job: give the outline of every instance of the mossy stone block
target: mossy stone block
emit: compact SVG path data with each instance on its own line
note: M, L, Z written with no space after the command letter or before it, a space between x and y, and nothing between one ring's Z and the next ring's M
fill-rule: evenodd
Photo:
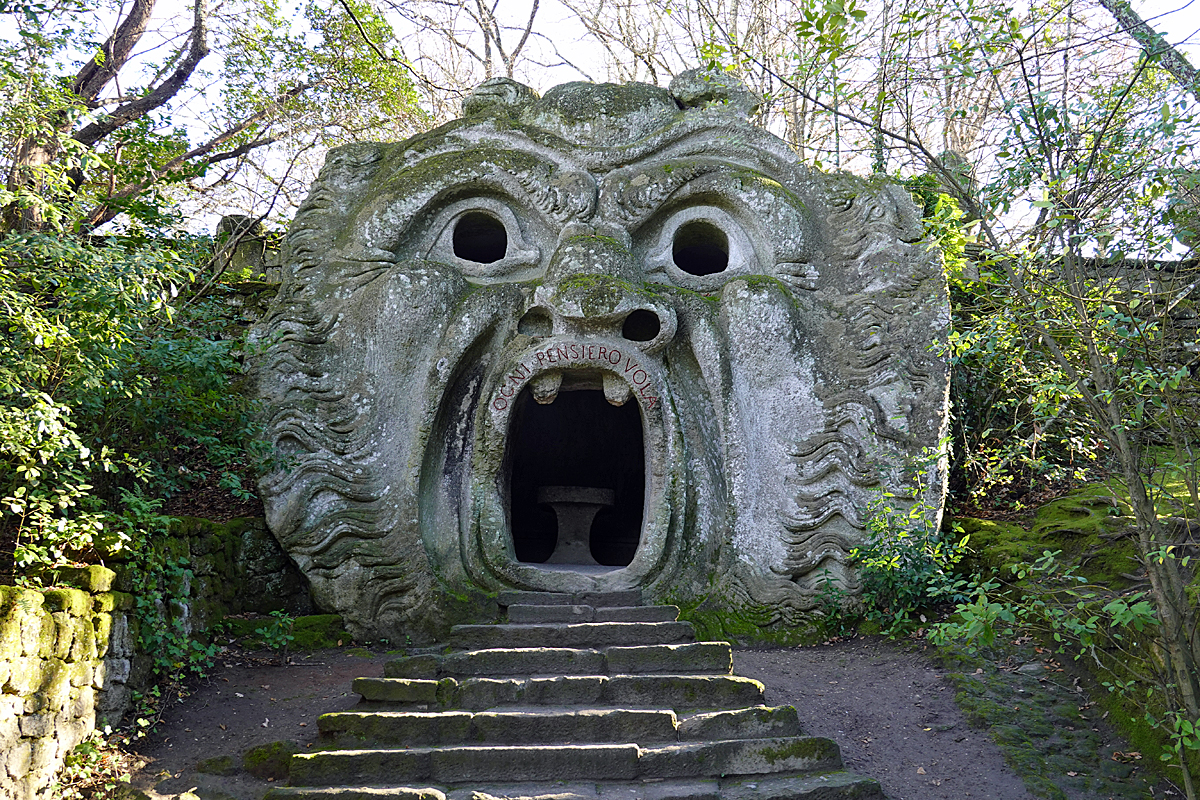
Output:
M229 635L234 638L241 639L245 638L257 640L256 630L266 624L265 620L261 618L254 619L234 618L225 618L222 622Z
M964 534L969 535L970 565L976 569L998 571L1006 569L1010 564L1032 560L1038 556L1045 547L1040 536L1014 523L968 518L956 518L955 522L959 524Z
M22 615L39 611L43 607L45 600L43 593L34 590L17 587L5 586L0 586L0 608L3 612L4 618L18 618Z
M33 694L37 688L44 684L48 676L50 667L47 660L39 658L22 658L12 661L12 670L5 687L7 691L20 696L27 696Z
M290 740L281 740L252 748L243 755L242 766L245 771L261 779L269 779L280 780L288 777L290 763L292 754L301 752L300 744Z
M45 658L50 656L53 650L56 638L56 627L50 614L39 611L26 616L22 623L21 632L22 652L25 656Z
M235 774L240 770L240 766L231 755L221 755L215 757L203 760L197 763L195 770L199 773L222 776L229 776Z
M1121 514L1121 504L1104 486L1090 485L1083 489L1047 503L1038 509L1032 528L1034 533L1042 537L1092 536L1105 532L1113 527L1114 518Z
M62 588L44 592L46 610L65 612L77 617L85 616L90 612L92 605L92 599L87 593L79 589L67 588Z
M70 699L72 672L65 663L56 658L48 662L44 680L37 692L43 697L43 708L56 712L62 711L67 705Z
M54 642L50 655L56 659L65 660L69 658L73 642L75 630L75 622L77 618L66 612L58 611L50 615L54 623Z
M102 658L108 653L112 628L112 615L108 613L96 613L92 618L93 637L95 657Z
M73 630L71 649L69 655L69 660L81 662L85 661L89 662L97 658L97 650L96 633L93 623L93 618L88 617L74 619L72 624Z
M107 567L99 565L92 565L83 567L58 567L51 572L54 582L79 589L93 594L107 592L111 589L117 573Z
M351 638L350 634L346 631L340 616L331 614L304 616L296 618L292 631L294 638L291 649L300 650L309 650L336 647L339 642L348 642Z
M0 618L0 662L12 661L20 657L22 650L22 630L21 621L14 617Z

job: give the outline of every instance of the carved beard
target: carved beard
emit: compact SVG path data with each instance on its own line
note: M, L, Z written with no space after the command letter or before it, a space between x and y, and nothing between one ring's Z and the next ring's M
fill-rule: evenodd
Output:
M860 589L846 555L864 539L863 511L873 489L913 486L902 465L939 441L945 426L948 371L929 343L944 336L950 322L945 285L908 199L896 187L810 173L780 141L719 109L650 108L638 130L610 145L546 117L563 99L553 93L528 107L494 109L396 145L353 145L334 150L287 237L284 287L260 335L266 345L255 372L280 465L260 483L271 529L308 577L317 603L342 615L353 634L367 638L434 637L450 623L483 615L485 594L502 588L577 591L641 588L647 598L739 616L763 627L800 625L827 579L851 595ZM925 477L921 497L940 509L944 477ZM583 536L567 536L571 514Z

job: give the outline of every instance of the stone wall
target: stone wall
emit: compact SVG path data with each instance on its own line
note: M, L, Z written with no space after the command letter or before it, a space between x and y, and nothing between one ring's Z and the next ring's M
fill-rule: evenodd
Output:
M46 797L67 754L95 728L117 724L130 708L132 691L146 687L152 679L150 655L138 651L138 628L130 569L119 562L113 567L61 568L43 576L43 581L59 588L40 590L0 586L0 800L31 800ZM196 518L178 519L170 536L154 544L169 559L183 559L192 577L183 586L171 587L171 612L189 635L203 632L227 615L282 610L295 615L311 613L308 585L258 517L218 523Z
M177 520L172 529L172 538L161 544L170 556L186 559L194 576L187 590L188 599L177 611L183 615L186 631L203 631L226 616L249 612L264 613L280 610L295 616L313 614L307 583L293 563L283 552L261 518L241 518L219 523L199 518L190 517ZM120 581L119 588L128 588Z
M115 573L103 566L61 571L59 578L83 588L59 588L43 591L0 585L0 800L20 800L45 795L68 752L99 725L117 721L130 704L129 678L145 666L145 658L136 656L130 622L133 596L112 590Z

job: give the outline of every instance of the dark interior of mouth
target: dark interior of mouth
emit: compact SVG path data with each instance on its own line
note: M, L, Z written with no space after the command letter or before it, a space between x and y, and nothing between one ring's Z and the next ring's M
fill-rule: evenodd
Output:
M518 561L530 563L591 563L586 557L552 558L559 543L559 521L562 511L538 496L543 487L564 487L611 490L611 504L600 503L590 527L590 555L598 565L618 567L630 564L640 541L645 492L645 461L643 433L638 402L631 399L619 407L612 406L598 389L567 390L566 385L551 404L537 404L528 388L522 391L512 414L506 451L506 473L509 479L510 529Z

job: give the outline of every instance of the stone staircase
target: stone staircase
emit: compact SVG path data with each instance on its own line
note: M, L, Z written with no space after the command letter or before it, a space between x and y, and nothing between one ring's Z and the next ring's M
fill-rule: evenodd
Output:
M265 800L301 798L448 800L786 800L883 800L878 783L844 772L837 744L827 739L802 736L794 707L765 707L760 682L732 675L732 652L728 642L696 642L692 624L678 621L675 606L642 606L639 592L559 594L509 591L499 596L509 615L507 624L455 626L446 653L413 655L387 664L384 678L360 678L353 683L362 700L353 710L320 716L320 750L292 756L289 786L273 788Z

